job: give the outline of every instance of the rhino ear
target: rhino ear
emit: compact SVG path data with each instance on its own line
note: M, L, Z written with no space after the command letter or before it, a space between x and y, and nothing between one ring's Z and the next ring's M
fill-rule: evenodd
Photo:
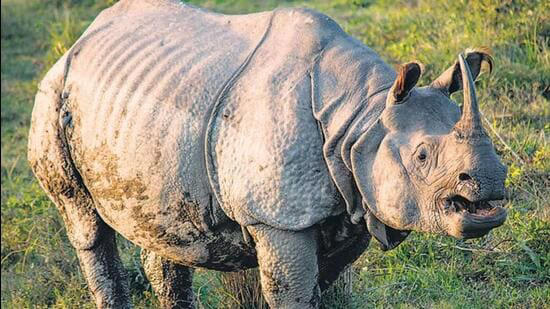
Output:
M399 104L405 100L408 96L410 91L417 83L422 73L422 65L417 62L410 62L402 65L399 69L398 75L392 87L389 92L387 99L387 105L395 104Z
M432 82L431 86L441 90L449 95L463 88L462 81L462 77L459 62L455 60L455 63L440 75L436 80ZM467 49L464 54L464 57L467 62L474 80L479 76L483 63L487 63L489 68L489 74L492 70L493 66L493 60L490 54L490 50L485 47L475 49Z
M367 210L367 214L365 215L365 219L369 233L375 238L379 241L382 250L385 251L390 250L396 247L409 235L410 231L402 231L394 229L386 225L377 219L373 213L369 210Z

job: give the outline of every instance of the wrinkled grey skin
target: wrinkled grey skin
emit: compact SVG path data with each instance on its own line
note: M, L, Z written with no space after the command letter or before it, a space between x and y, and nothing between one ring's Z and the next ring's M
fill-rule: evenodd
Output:
M53 67L40 84L34 108L29 139L29 161L38 180L59 209L98 308L130 308L127 284L115 243L115 231L143 248L143 266L164 308L192 308L192 268L199 267L228 271L260 266L263 294L272 308L317 308L321 291L364 251L373 235L386 250L395 247L413 230L447 234L457 237L478 237L504 222L506 211L487 202L503 198L505 171L481 125L473 83L483 62L493 63L486 52L471 50L428 87L414 87L422 71L417 63L404 64L398 74L367 47L344 33L332 19L307 9L288 9L238 16L216 14L172 1L121 1L101 13L73 47ZM449 94L464 88L465 100L463 111L449 99Z

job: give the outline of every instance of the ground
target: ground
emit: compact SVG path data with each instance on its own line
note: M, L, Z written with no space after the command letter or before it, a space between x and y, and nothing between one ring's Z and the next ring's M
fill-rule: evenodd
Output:
M507 182L509 220L481 240L458 241L447 237L414 233L397 249L383 253L374 243L353 266L352 308L388 307L413 308L479 308L496 307L543 308L550 303L550 148L548 141L550 125L550 2L542 0L467 1L409 0L343 0L298 2L294 1L210 0L190 2L219 12L242 13L271 9L278 6L311 7L332 16L347 31L371 47L390 63L395 64L416 59L424 63L426 72L419 84L428 83L454 61L458 53L468 47L487 46L493 50L495 69L491 75L483 74L477 86L486 127L509 171ZM111 0L2 0L1 31L1 185L1 305L6 308L52 307L61 308L94 308L75 254L69 244L59 215L33 177L26 160L26 142L30 116L37 83L51 65L75 40L101 9L115 2ZM133 301L138 308L155 308L158 304L139 264L139 249L121 238L119 246L130 277ZM232 299L225 289L219 274L209 271L198 271L193 285L203 308L230 307ZM452 97L460 103L459 94Z

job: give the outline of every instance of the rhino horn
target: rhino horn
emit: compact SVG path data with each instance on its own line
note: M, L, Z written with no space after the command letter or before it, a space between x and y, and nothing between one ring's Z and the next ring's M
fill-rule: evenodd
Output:
M480 112L476 95L474 81L468 64L464 59L463 54L458 55L461 72L464 100L461 119L455 124L455 129L460 132L464 136L476 136L483 131Z

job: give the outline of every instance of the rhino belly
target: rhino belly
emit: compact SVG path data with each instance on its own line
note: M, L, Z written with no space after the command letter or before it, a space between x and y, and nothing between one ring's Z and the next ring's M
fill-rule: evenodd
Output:
M262 31L251 31L247 36L235 30L241 20L233 20L231 29L220 24L227 24L221 15L210 16L196 11L160 11L151 13L117 17L116 23L105 21L97 25L98 31L87 29L88 36L82 39L72 48L67 70L62 118L72 158L96 204L97 210L106 223L136 244L184 264L231 270L255 264L254 251L243 242L239 226L227 218L213 197L206 173L204 158L204 135L210 112L218 94L259 40ZM264 16L257 15L258 29L263 30Z

